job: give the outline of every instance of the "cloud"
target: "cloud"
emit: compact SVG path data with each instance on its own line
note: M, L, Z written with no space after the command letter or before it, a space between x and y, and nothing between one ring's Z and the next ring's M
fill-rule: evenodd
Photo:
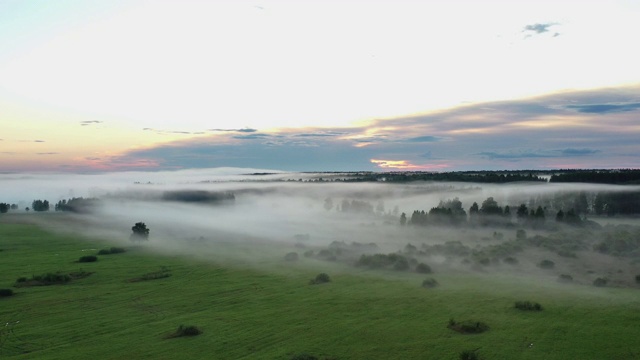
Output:
M632 102L634 103L613 104L615 103L605 104L589 104L571 105L567 105L566 108L570 109L574 109L582 113L592 113L601 114L632 111L640 109L640 102Z
M419 166L412 164L406 160L389 160L375 159L371 159L370 162L383 169L395 169L402 170L419 169Z
M545 158L552 157L551 155L540 152L533 152L529 151L519 152L505 152L501 153L499 152L483 151L485 152L480 152L473 155L479 155L491 159L501 159L514 160L528 158Z
M157 163L157 170L183 168L238 167L272 169L291 171L310 171L325 170L330 171L369 170L373 169L369 161L376 153L368 150L354 147L351 141L325 137L315 138L311 141L302 141L293 134L283 135L255 134L229 136L233 139L239 136L244 137L239 141L220 141L217 134L214 141L210 138L202 138L177 141L152 148L131 151L112 159L105 159L101 163L116 166L120 163L134 163L139 160L145 160Z
M290 171L331 171L401 169L432 170L446 167L458 170L488 170L530 168L552 168L570 163L575 167L639 167L639 157L616 155L640 153L640 130L635 109L640 107L640 84L635 86L577 91L567 91L538 97L464 105L425 114L370 121L366 126L345 128L284 128L262 133L254 129L225 129L197 137L187 136L148 148L127 151L113 157L83 159L91 166L106 170L124 168L128 169L155 170L186 168L233 167L276 169ZM606 123L601 115L606 113Z
M144 128L141 130L145 131L149 131L154 132L161 135L168 134L172 134L193 135L202 135L206 133L202 131L193 132L189 131L171 130L163 130L151 128Z
M595 154L601 152L600 150L591 149L583 148L582 149L566 148L568 149L558 150L562 155L567 156L582 156Z
M317 132L315 133L306 133L296 134L292 136L299 137L330 137L343 136L349 134L345 132Z
M407 139L406 141L411 142L435 142L443 140L443 138L442 137L432 136L419 136L421 137L416 137Z
M272 137L272 135L260 133L255 133L257 134L241 135L236 135L232 137L235 139L248 140L263 139L267 138Z
M100 124L104 122L102 121L97 121L93 120L95 121L81 121L80 124L82 126L87 126L96 124Z
M36 155L56 155L60 153L57 152L40 152L36 153Z
M257 132L258 130L250 128L243 128L241 129L210 129L207 131L216 132L233 132L250 133Z
M596 154L601 152L600 150L584 148L580 149L572 148L565 148L567 149L551 150L519 150L504 152L498 152L486 151L473 154L493 159L515 160L533 158L548 158L571 157L579 157Z
M536 23L534 24L526 25L523 30L523 32L534 32L537 34L541 34L549 31L550 26L558 25L554 23Z

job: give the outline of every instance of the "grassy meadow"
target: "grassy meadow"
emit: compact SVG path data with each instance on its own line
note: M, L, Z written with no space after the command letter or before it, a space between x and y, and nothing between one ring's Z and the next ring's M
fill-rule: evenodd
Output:
M260 260L235 263L215 256L216 246L210 246L211 257L152 252L153 240L141 246L85 238L75 235L49 232L34 225L0 222L0 289L13 289L14 295L0 298L0 359L293 359L296 355L309 354L321 359L459 359L463 350L476 350L481 359L640 359L640 291L636 288L601 288L544 281L506 275L466 274L402 274L356 269L301 257L297 262L285 263L281 257L293 248L269 252ZM18 278L57 272L68 274L81 271L93 274L58 285L13 287ZM450 319L483 321L491 328L480 334L460 334L446 327ZM121 245L127 252L98 256L97 262L79 263L78 258ZM190 337L170 337L180 325L195 325L203 334ZM514 301L540 302L544 311L521 311L514 308ZM329 273L332 282L311 286L308 281L321 272ZM420 286L426 277L436 278L439 286L427 289Z

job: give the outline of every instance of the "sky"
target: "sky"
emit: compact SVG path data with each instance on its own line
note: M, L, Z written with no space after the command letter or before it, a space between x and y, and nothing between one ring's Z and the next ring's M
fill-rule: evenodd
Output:
M640 53L635 46L640 29L640 2L629 0L605 1L474 1L466 0L434 1L243 1L164 1L0 0L0 173L44 172L83 173L130 171L154 171L230 167L269 169L288 171L411 170L437 171L584 168L640 168Z

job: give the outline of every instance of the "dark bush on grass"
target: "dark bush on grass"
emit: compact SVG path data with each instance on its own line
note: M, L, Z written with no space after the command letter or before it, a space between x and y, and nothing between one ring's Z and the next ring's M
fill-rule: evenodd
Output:
M558 280L559 282L568 283L573 281L573 277L571 275L565 274L560 274L558 278Z
M555 267L555 263L553 261L545 259L546 260L542 260L537 266L543 269L551 269Z
M83 256L79 258L78 262L82 263L95 262L98 260L97 256L91 255L86 255L88 256Z
M400 257L394 262L393 267L393 269L397 271L406 271L410 269L409 261L404 257Z
M429 279L425 279L422 283L422 287L427 288L433 288L439 285L437 281L433 278L427 278Z
M12 289L0 289L0 297L8 297L13 295L14 294Z
M68 274L56 273L45 273L47 274L33 276L32 279L33 280L46 284L54 284L65 283L71 280L71 278Z
M106 255L122 253L123 253L127 251L123 248L117 247L112 247L108 249L103 249L99 250L98 255Z
M593 281L593 285L597 287L603 287L607 285L608 281L606 278L598 278Z
M477 350L465 350L460 353L459 358L461 360L481 360L481 359L477 353Z
M291 360L318 360L318 357L315 356L307 353L300 353L302 354L297 354L292 356L290 359Z
M328 274L324 273L319 273L315 278L315 279L310 280L310 284L312 285L317 284L327 283L331 281L331 280Z
M503 259L504 262L510 265L514 265L519 263L518 259L513 257L507 257Z
M170 338L180 337L191 336L196 336L202 333L202 332L198 327L191 325L188 326L180 325L174 333L168 336Z
M417 273L421 273L425 274L433 272L430 266L424 263L420 263L416 266L415 270Z
M635 282L639 284L640 284L640 275L636 275L635 278Z
M544 309L543 308L540 304L536 302L524 301L516 301L515 304L515 308L520 310L527 311L541 311Z
M486 323L478 321L469 321L457 322L453 319L449 319L448 328L457 332L464 334L478 334L489 330L489 326Z
M146 273L139 277L130 279L127 281L132 282L137 282L167 278L171 276L171 272L170 271L167 267L161 265L160 270L154 272Z
M299 257L297 252L289 252L291 253L287 253L284 257L284 260L287 261L293 262L298 260Z
M30 280L22 276L16 280L15 287L40 286L55 285L60 284L64 284L72 280L71 276L67 274L63 274L58 272L59 273L48 273L40 275L33 275Z

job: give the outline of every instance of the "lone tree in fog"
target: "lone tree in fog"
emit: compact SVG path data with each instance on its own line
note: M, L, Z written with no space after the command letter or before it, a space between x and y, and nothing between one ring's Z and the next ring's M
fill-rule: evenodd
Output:
M132 228L132 233L130 237L130 240L134 242L143 241L149 240L148 239L150 230L147 227L144 222L137 222Z

